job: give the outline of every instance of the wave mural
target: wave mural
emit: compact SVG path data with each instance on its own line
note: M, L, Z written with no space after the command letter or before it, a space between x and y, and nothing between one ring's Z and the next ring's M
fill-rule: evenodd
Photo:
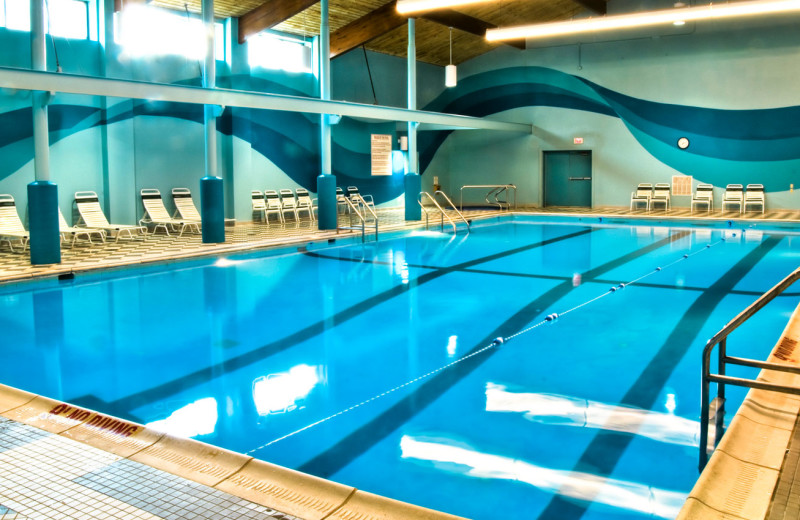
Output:
M603 87L583 78L544 67L512 67L473 75L460 81L457 88L446 90L423 109L481 117L526 107L550 107L589 112L619 119L643 147L655 158L680 172L713 184L761 182L767 191L783 191L790 182L797 182L800 166L800 106L753 110L727 110L666 104L631 97ZM226 108L218 123L219 132L250 142L252 149L265 156L297 183L315 192L319 166L319 117L295 113L234 108ZM389 201L403 194L402 176L371 177L369 141L363 137L372 133L396 134L394 123L367 123L345 118L333 130L333 170L339 185L355 184L373 195L378 203ZM137 116L168 117L202 124L202 107L188 104L141 101L116 105L105 111L93 106L55 104L50 107L51 141L100 125L111 125ZM0 113L0 149L31 138L31 109L23 108ZM423 173L451 131L426 131L419 134L420 167ZM242 76L232 78L238 88L301 96L305 94L271 81ZM8 154L0 169L0 180L8 176L33 158L31 152ZM692 145L686 150L677 149L676 143L679 137L688 137Z

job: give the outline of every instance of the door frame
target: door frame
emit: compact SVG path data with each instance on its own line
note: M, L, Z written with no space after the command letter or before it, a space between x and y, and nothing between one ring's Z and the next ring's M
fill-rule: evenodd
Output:
M589 209L594 209L594 155L592 149L584 148L580 148L578 149L540 149L540 156L539 195L539 205L541 208L545 208L546 193L545 192L546 181L545 176L545 155L552 152L559 153L579 153L583 152L588 154L590 157L590 165L592 177L590 192L590 204Z

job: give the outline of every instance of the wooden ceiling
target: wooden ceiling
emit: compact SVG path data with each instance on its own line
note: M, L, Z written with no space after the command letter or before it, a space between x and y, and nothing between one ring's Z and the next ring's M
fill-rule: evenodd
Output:
M583 10L605 14L605 0L495 0L491 2L420 14L416 24L416 38L417 60L442 66L450 63L449 38L449 27L453 27L453 63L457 64L485 53L502 44L489 44L483 37L486 28L563 20L567 20ZM329 0L329 23L331 34L331 53L333 57L365 45L368 50L405 58L407 51L407 32L406 21L394 8L396 0ZM215 14L218 18L239 17L240 41L266 28L302 36L315 36L319 34L320 8L318 0L215 0ZM201 0L152 0L151 5L182 11L200 12ZM524 42L509 42L513 46L524 49Z

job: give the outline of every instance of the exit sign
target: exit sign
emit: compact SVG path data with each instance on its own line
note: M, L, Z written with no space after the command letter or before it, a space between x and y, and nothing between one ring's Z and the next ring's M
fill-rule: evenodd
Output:
M584 138L582 137L574 137L573 141L575 145L580 145L584 143Z

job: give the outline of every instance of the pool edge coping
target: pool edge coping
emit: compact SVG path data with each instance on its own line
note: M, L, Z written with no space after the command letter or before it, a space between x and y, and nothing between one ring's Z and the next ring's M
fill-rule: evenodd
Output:
M136 423L0 384L0 416L80 443L122 458L128 459L305 520L342 520L354 518L441 520L464 520L457 516L374 494L349 486L317 477L195 440L176 437Z

